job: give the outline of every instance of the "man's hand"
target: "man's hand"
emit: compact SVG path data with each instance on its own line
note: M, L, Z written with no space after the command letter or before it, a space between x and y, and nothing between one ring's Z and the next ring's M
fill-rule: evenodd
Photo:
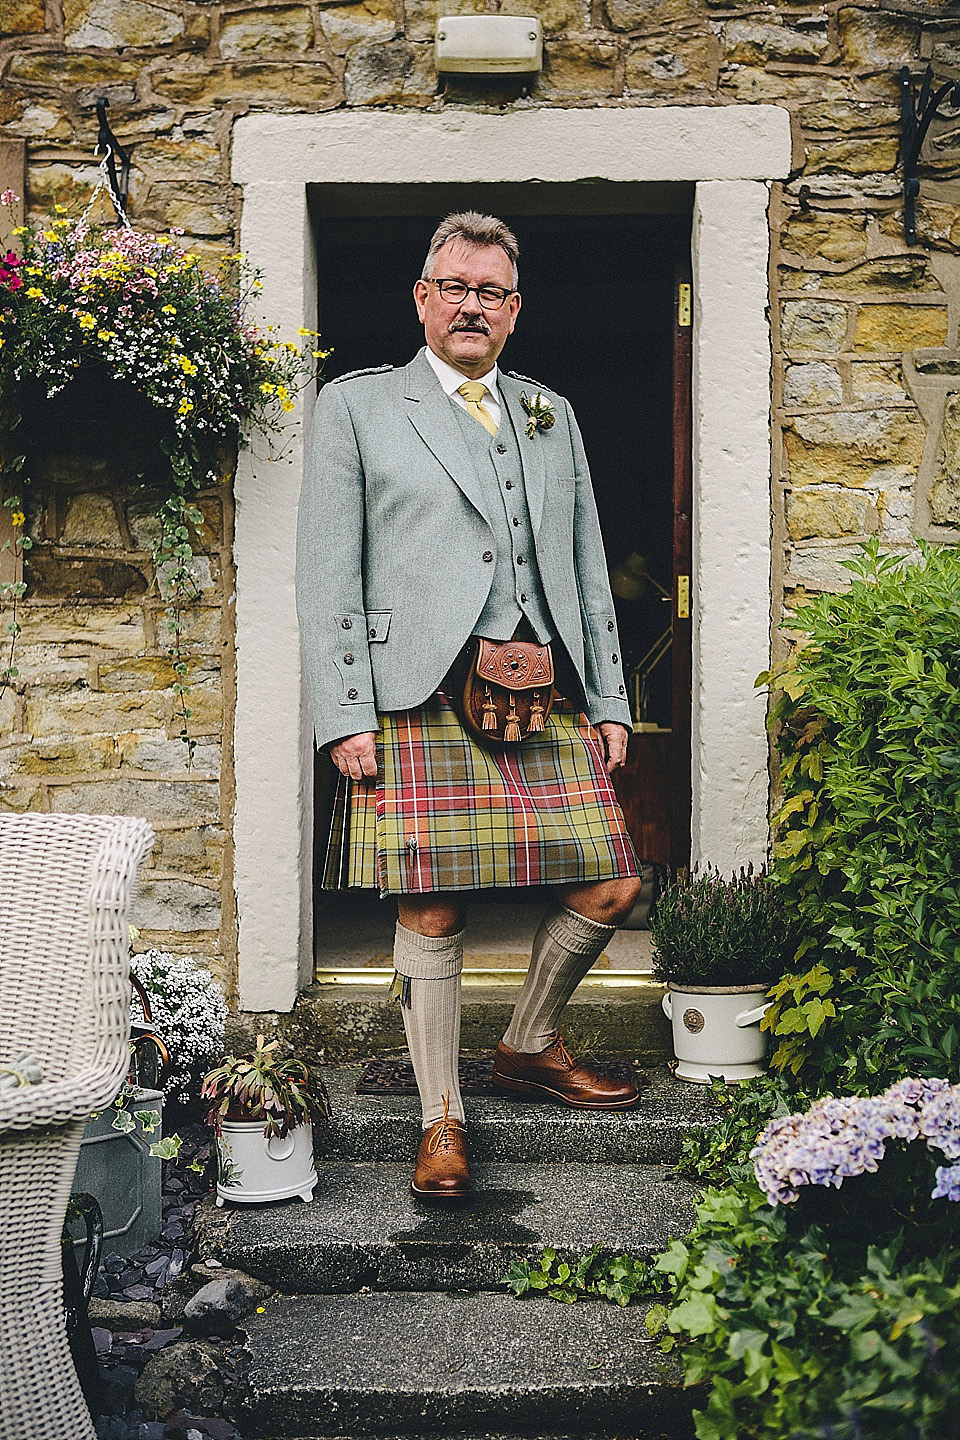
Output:
M624 765L627 757L627 749L630 732L625 726L615 722L601 722L597 727L603 739L606 756L606 768L609 774Z
M367 778L374 779L377 775L376 744L377 732L365 732L340 740L332 745L329 752L333 761L342 774L357 780Z

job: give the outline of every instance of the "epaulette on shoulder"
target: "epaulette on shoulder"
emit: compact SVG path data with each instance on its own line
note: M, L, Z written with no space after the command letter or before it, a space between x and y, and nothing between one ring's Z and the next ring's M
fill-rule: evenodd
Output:
M552 388L528 376L523 375L516 372L507 372L508 377L531 385L541 391L550 389Z
M361 376L384 373L394 370L396 367L390 364L386 364L380 366L357 369L331 379L330 384L338 384Z

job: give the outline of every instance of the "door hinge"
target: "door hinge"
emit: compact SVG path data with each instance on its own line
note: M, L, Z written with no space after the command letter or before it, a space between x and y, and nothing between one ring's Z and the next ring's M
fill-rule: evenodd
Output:
M678 297L677 320L678 326L682 328L690 327L691 321L692 299L692 286L688 283L679 283L678 288Z
M677 616L680 620L689 618L690 612L690 576L686 574L677 575Z

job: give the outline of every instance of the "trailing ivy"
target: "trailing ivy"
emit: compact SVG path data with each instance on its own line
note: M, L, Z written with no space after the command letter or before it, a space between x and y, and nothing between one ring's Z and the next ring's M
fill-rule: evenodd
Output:
M586 1256L564 1258L551 1248L545 1249L537 1260L515 1260L510 1266L502 1281L517 1298L530 1293L541 1293L552 1299L568 1304L587 1297L603 1298L622 1307L650 1293L650 1263L628 1254L604 1255L603 1246L598 1244Z
M960 550L919 543L920 559L914 565L881 553L874 539L848 567L854 576L849 592L818 597L785 623L806 637L783 666L758 680L777 687L771 713L783 797L776 820L775 877L783 891L788 915L805 935L763 1023L779 1040L772 1064L798 1076L808 1089L876 1090L907 1074L956 1076L960 1043L960 604Z

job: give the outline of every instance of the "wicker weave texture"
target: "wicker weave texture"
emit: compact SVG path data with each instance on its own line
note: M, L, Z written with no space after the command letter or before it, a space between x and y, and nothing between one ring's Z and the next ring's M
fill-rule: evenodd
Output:
M0 817L0 1063L25 1050L39 1057L45 1078L41 1084L0 1092L0 1440L93 1440L94 1432L71 1361L64 1323L60 1240L86 1116L111 1102L126 1070L129 1051L128 911L138 866L154 842L152 830L144 820L102 816L26 815Z

